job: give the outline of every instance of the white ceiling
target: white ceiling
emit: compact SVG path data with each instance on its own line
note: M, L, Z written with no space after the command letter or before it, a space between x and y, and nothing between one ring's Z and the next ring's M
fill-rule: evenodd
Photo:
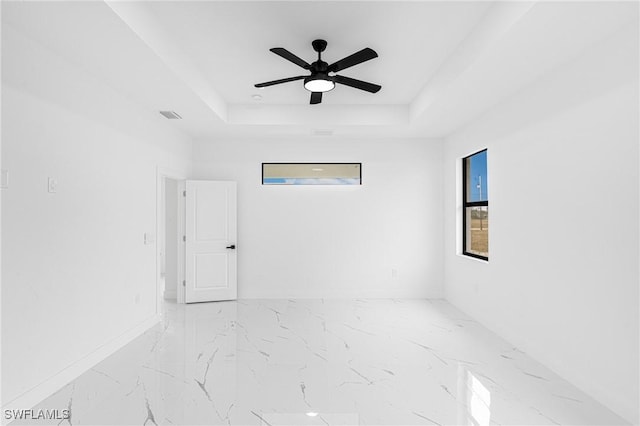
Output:
M323 97L323 102L332 105L348 104L383 105L408 104L451 52L465 37L487 9L488 3L392 3L344 2L338 3L316 2L239 2L230 4L221 2L195 3L156 2L148 6L158 21L173 37L198 68L214 82L225 81L215 87L225 100L233 105L251 102L251 94L261 93L264 103L305 105L309 100L309 93L303 90L301 81L260 90L253 87L255 83L287 77L308 74L304 70L270 52L269 47L284 47L310 63L316 59L316 53L312 50L311 41L318 38L327 40L328 46L322 57L329 64L368 46L380 54L378 58L339 73L379 84L384 87L377 95L343 86Z
M313 129L331 129L335 136L364 137L429 137L446 135L594 44L637 18L636 3L580 2L335 1L239 1L57 2L4 2L2 22L92 74L142 108L152 111L174 110L184 118L171 123L196 138L261 136L274 137L309 135ZM380 57L339 73L343 75L383 85L376 95L341 85L324 95L322 105L309 105L309 94L298 81L261 89L253 88L254 83L305 74L302 69L268 51L272 47L283 47L310 62L316 58L310 44L317 37L329 41L323 59L330 63L366 47L376 50ZM254 93L263 96L261 101L252 100Z

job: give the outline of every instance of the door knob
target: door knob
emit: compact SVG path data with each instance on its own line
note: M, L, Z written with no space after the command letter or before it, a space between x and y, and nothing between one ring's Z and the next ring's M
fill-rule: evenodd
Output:
M234 250L236 249L236 245L234 244L228 246L225 248Z

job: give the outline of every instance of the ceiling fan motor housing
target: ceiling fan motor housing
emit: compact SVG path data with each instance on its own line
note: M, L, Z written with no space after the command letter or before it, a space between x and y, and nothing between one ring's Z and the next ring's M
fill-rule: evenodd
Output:
M317 61L312 63L310 69L313 73L324 73L326 74L328 70L328 63L327 63L323 61L319 60Z

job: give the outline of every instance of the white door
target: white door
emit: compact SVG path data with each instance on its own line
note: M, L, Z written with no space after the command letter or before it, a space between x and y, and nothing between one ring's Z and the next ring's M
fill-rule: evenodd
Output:
M192 181L186 180L186 232L185 250L186 254L185 271L185 303L232 300L237 298L237 272L236 227L237 223L236 210L236 183L225 181Z

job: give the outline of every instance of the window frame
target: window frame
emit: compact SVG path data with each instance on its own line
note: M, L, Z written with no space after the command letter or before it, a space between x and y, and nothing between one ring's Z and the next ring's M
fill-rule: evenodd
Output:
M362 162L321 162L323 163L315 162L263 162L261 166L261 184L264 186L328 186L334 187L347 186L362 186ZM272 166L270 165L283 166L297 166L301 165L306 166L344 166L358 166L358 183L341 184L329 183L313 183L297 184L275 183L265 183L265 166Z
M470 183L468 180L467 165L467 160L474 156L483 152L487 152L487 147L462 158L462 203L462 253L463 255L486 261L488 261L490 257L480 255L467 251L467 208L474 207L486 207L488 212L489 203L488 196L486 201L468 201L468 191ZM487 169L487 182L488 180L488 167Z

